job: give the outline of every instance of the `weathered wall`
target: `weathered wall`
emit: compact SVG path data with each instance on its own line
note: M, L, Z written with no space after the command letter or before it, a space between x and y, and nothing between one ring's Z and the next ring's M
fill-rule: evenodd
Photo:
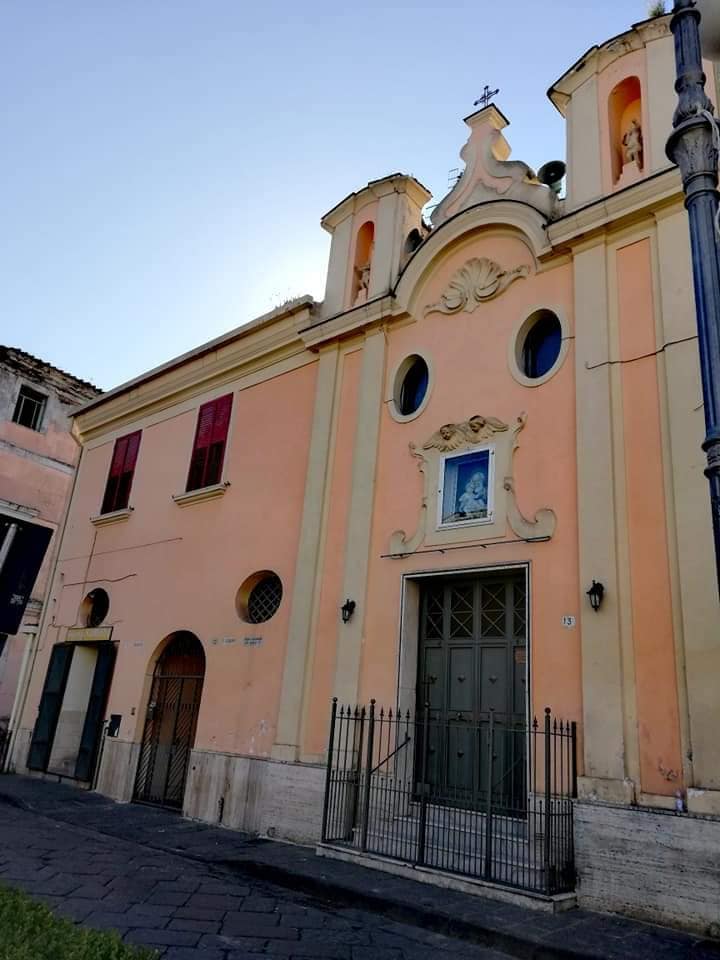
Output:
M316 843L320 836L325 774L325 768L320 765L285 763L271 760L193 750L185 796L184 812L187 816L252 833L306 843Z
M691 928L707 935L712 924L717 935L720 918L720 820L644 809L597 804L577 803L575 809L575 838L579 904L588 909L623 913L645 920Z
M70 432L69 410L83 399L95 396L98 391L89 384L84 384L27 354L2 347L0 351L0 513L28 520L34 520L55 530L60 522L70 493L74 471L79 455L79 447ZM33 588L31 601L26 609L21 630L8 640L6 652L0 660L0 721L10 718L26 646L38 625L57 546L53 537ZM45 395L47 400L39 430L33 430L12 421L21 385L26 385Z

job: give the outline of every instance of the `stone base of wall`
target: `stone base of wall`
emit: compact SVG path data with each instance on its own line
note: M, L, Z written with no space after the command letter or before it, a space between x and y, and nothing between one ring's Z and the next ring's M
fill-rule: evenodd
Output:
M132 798L136 773L140 744L111 737L105 737L101 756L96 788L99 793L121 802L129 802Z
M26 775L30 773L26 765L27 763L29 749L33 730L26 728L20 728L17 733L13 742L11 755L7 767L7 771Z
M579 801L575 809L575 838L578 879L577 893L580 906L588 909L621 913L640 919L676 926L717 936L720 931L720 819L680 814L635 807L624 807Z
M192 752L185 794L184 811L186 816L248 832L305 843L316 843L320 839L325 776L325 767L318 765L279 762L275 760L208 752L196 750Z

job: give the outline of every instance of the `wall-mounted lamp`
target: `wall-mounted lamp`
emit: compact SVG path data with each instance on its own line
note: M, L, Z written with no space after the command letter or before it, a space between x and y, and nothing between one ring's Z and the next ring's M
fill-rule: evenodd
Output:
M343 623L348 623L352 616L356 607L356 602L348 598L342 606L341 608L342 620Z
M592 608L596 612L598 611L602 603L605 591L604 585L600 582L593 580L591 586L587 592Z

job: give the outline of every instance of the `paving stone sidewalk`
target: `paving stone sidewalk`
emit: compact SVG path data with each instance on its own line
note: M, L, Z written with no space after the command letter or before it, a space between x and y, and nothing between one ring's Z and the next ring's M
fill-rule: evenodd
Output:
M0 879L44 900L59 913L92 927L118 929L126 940L157 948L165 960L236 960L268 956L349 960L398 960L434 957L439 950L458 960L506 960L509 956L542 960L570 960L645 960L720 960L720 945L664 928L578 910L554 916L508 904L444 890L348 864L319 859L307 848L260 840L239 833L190 821L156 808L117 804L98 795L38 779L0 775Z

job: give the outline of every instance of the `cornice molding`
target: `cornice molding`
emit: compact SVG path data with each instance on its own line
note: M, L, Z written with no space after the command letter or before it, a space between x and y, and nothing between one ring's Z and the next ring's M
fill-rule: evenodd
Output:
M585 242L591 233L621 226L629 219L657 215L661 209L684 203L680 174L677 167L669 167L658 174L644 179L621 191L601 198L568 214L548 226L548 234L554 249Z
M327 231L332 233L340 223L361 209L370 202L392 193L399 192L404 192L414 200L418 206L423 206L431 197L430 192L418 181L410 175L395 173L381 179L369 182L366 186L349 194L321 218L321 226Z
M548 90L548 97L562 116L566 116L566 108L576 90L592 76L599 74L621 57L630 52L642 49L650 42L670 35L669 25L671 18L669 14L662 17L652 18L633 25L629 30L601 44L589 48Z
M397 313L393 296L388 294L365 303L300 331L300 336L306 348L315 352L330 341L362 333L368 329L388 319Z
M127 423L174 406L178 403L285 361L302 356L307 351L298 332L298 327L306 325L310 315L306 312L299 318L288 318L283 322L256 331L255 335L230 344L211 355L204 355L202 360L192 359L133 389L117 394L101 406L74 415L73 431L77 439L83 443ZM307 362L312 362L313 357L308 355Z

